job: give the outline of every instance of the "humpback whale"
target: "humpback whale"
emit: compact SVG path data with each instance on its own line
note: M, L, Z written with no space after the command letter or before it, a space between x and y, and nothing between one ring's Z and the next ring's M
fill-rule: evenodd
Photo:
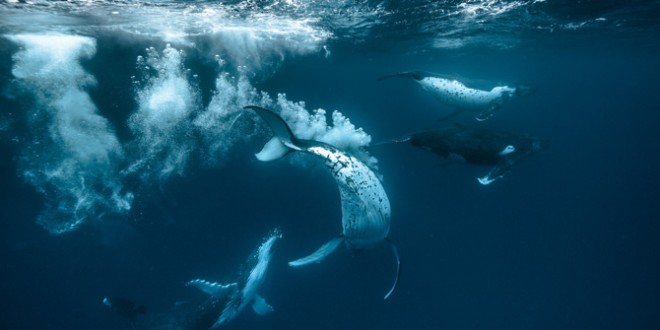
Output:
M372 247L386 241L393 251L397 266L396 275L393 285L383 299L387 299L392 293L397 285L400 272L400 264L398 252L395 246L388 238L390 226L390 203L386 193L380 181L370 168L355 157L342 151L331 145L312 140L305 140L297 138L283 119L278 115L270 110L255 106L246 106L245 109L250 109L256 112L270 127L274 135L256 156L260 161L268 161L278 159L293 151L298 151L311 154L323 159L326 166L332 174L339 188L342 211L342 233L323 245L317 250L308 256L289 262L290 267L299 267L314 263L319 263L335 250L343 241L348 250L359 250Z
M543 145L541 141L534 137L506 132L480 128L471 128L459 124L449 127L410 134L402 138L386 142L407 142L414 146L430 151L448 159L459 157L469 164L480 165L491 165L494 167L484 176L476 179L483 185L487 185L502 177L520 160L541 149Z
M257 292L263 284L272 254L272 247L276 241L282 237L280 231L275 229L264 241L251 256L248 260L254 260L255 264L246 278L242 288L239 290L239 283L222 284L201 279L194 279L186 284L195 287L208 294L216 300L228 297L228 300L220 315L211 328L216 328L234 319L246 307L251 304L254 311L260 315L266 315L273 311L273 307L268 304Z
M490 90L477 88L468 86L457 79L447 75L442 75L418 71L408 71L379 77L379 81L391 78L407 78L415 80L422 88L432 94L443 104L456 110L442 119L447 119L465 111L477 112L475 119L479 121L483 121L488 119L496 113L504 103L516 97L529 94L533 91L530 87L524 86L510 87L506 85L494 86Z

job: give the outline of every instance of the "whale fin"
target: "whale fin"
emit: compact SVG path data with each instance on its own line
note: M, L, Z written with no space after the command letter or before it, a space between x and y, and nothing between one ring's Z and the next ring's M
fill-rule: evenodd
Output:
M258 106L246 106L244 109L254 110L268 125L272 130L274 137L266 143L260 152L255 155L260 161L269 161L281 158L287 154L292 150L303 150L298 145L298 140L284 120L278 115L272 111Z
M259 295L255 295L253 302L252 307L255 313L262 316L266 315L274 311L273 307L267 303L265 299Z
M259 153L255 154L255 157L259 160L264 162L278 159L283 157L292 150L285 145L284 145L278 137L274 137L267 142Z
M343 240L343 236L339 236L331 240L323 245L317 250L311 254L305 257L289 262L289 266L294 267L299 267L307 265L311 263L318 263L320 262L333 252L335 251L338 246Z
M196 279L191 281L186 284L187 285L193 286L210 295L216 298L222 298L226 296L234 294L238 289L238 283L232 283L225 285L214 282L210 282L202 279Z
M389 238L385 240L389 243L389 244L395 257L396 263L396 274L394 282L392 286L389 291L388 291L384 297L384 300L388 299L390 296L394 291L398 284L400 276L401 270L401 265L398 250L394 244Z

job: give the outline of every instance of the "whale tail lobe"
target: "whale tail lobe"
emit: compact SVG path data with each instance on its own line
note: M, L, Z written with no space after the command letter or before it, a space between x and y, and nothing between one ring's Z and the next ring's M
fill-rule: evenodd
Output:
M266 143L260 152L254 156L261 161L270 161L278 159L284 156L293 150L302 150L297 144L298 140L284 120L278 115L272 111L258 106L247 106L243 109L249 109L254 111L266 122L273 132L273 138Z

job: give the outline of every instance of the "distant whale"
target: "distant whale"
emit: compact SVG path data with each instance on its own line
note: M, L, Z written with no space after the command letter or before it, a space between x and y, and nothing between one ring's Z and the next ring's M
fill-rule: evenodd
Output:
M234 319L247 305L251 304L254 311L260 315L266 315L274 310L257 292L263 284L272 254L271 249L275 242L282 237L280 230L275 230L258 248L248 260L257 260L245 281L243 288L239 290L239 283L221 284L200 279L193 280L187 283L203 291L216 299L221 299L225 297L229 297L229 299L217 320L211 328L216 328Z
M320 157L331 172L339 188L342 208L342 234L326 243L317 250L308 256L289 262L290 266L297 267L320 262L335 250L343 240L349 250L357 250L372 247L384 241L388 242L395 256L397 265L397 271L394 283L385 296L385 300L391 295L397 285L400 272L400 263L397 248L387 239L390 227L390 203L381 183L371 169L356 158L330 145L321 142L296 138L284 120L274 112L257 106L247 106L246 109L254 110L270 127L274 136L255 157L262 161L268 161L280 158L292 151L300 151Z
M486 175L477 179L483 185L487 185L504 176L517 162L542 148L542 142L534 137L506 132L486 129L466 127L462 125L455 126L429 131L414 133L399 139L386 142L407 142L419 148L433 152L448 159L459 158L470 164L481 165L491 165L495 166Z
M524 86L510 87L505 85L501 86L494 86L489 90L466 86L464 83L451 76L428 73L421 71L408 71L381 77L380 80L398 77L399 78L408 78L413 79L419 83L423 89L429 92L433 95L443 104L455 109L455 111L443 119L452 117L464 111L476 112L475 120L482 121L487 120L497 112L504 103L518 96L529 94L533 91L530 87Z

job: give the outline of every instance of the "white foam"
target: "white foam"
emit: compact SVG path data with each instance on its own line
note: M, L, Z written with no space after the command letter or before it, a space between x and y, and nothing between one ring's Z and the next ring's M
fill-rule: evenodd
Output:
M194 47L210 54L221 54L237 65L248 65L255 71L265 66L279 65L286 56L309 54L320 51L327 40L332 37L332 33L318 26L318 19L305 14L299 18L291 18L286 15L269 13L263 10L248 8L249 4L239 4L235 6L224 4L217 4L211 7L202 4L183 8L172 6L146 6L134 8L134 12L126 15L115 27L129 34L158 39L172 44L178 47Z
M133 143L137 152L133 155L135 158L126 173L137 173L146 183L154 179L164 180L174 174L182 175L188 162L189 155L194 150L194 142L192 138L192 125L190 121L191 113L201 106L200 96L198 90L191 82L183 65L184 53L168 45L160 54L155 48L148 48L146 58L138 57L138 65L143 71L144 85L138 88L136 95L138 108L129 120L129 126L134 134L136 139Z
M203 107L198 87L191 72L184 67L185 53L169 45L162 50L150 48L137 61L139 73L135 93L137 108L127 121L134 138L124 152L107 120L100 115L85 89L96 84L94 77L84 71L78 60L95 55L96 42L92 38L58 34L12 35L6 37L26 48L14 56L15 64L12 71L20 89L37 100L33 130L46 134L36 134L31 148L25 152L23 167L25 178L47 197L48 210L38 221L54 234L72 230L89 218L97 217L109 212L121 212L131 209L132 195L124 192L120 175L138 176L145 184L161 183L173 175L184 175L192 152L204 155L208 165L217 166L237 144L254 136L260 129L243 110L244 106L254 104L270 108L281 113L299 137L326 142L355 155L373 167L377 161L363 150L372 139L363 129L355 127L348 118L338 111L333 111L329 119L324 109L306 110L304 102L289 101L283 93L274 99L254 87L248 77L253 77L244 66L217 58L220 67L231 63L229 70L238 72L236 77L221 72L216 80L215 91L207 107ZM129 165L119 174L118 164L125 160ZM283 48L287 44L280 39ZM255 52L263 52L257 46Z
M46 197L46 209L40 216L38 222L54 235L73 230L87 219L98 217L107 212L123 212L131 208L132 194L122 192L123 188L118 176L117 163L123 156L123 151L107 120L100 115L85 89L95 83L95 78L84 71L78 60L93 56L96 50L95 39L74 35L52 34L20 34L4 36L23 48L13 56L15 62L11 72L16 79L15 85L23 94L33 98L35 106L31 111L30 140L23 150L20 166L25 178Z
M216 79L215 90L212 98L205 110L195 118L194 125L199 131L205 145L204 153L207 164L216 165L222 163L225 158L234 145L251 137L256 132L241 121L243 106L260 103L261 95L250 83L244 74L236 78L222 72Z
M299 138L319 141L330 144L338 148L354 155L371 167L375 167L377 163L376 158L372 157L364 148L368 146L371 141L371 136L366 133L362 128L357 128L351 123L349 119L340 112L336 110L332 112L332 124L328 124L326 111L323 109L318 109L311 111L307 110L304 102L294 102L287 99L285 94L280 93L274 101L269 98L264 99L262 102L265 107L278 111L283 118L290 126L294 134Z
M512 1L490 0L468 0L456 6L462 14L472 17L482 15L497 16L518 8L530 4L528 3L543 2L538 0L530 1Z

